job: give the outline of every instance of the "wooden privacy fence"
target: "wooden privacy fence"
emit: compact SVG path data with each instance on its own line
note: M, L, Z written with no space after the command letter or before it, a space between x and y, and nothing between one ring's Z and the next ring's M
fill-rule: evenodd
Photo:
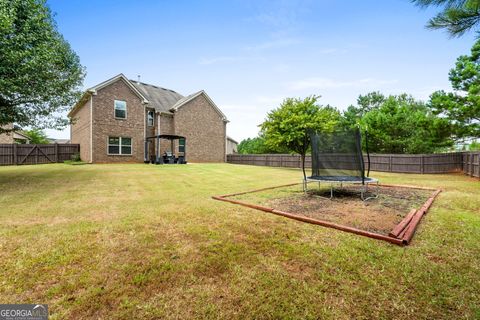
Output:
M460 152L455 153L406 155L390 154L370 154L370 170L377 171L403 173L438 173L463 172L471 176L479 177L480 163L480 152L472 152L470 153ZM299 155L279 154L269 154L247 155L234 154L227 156L227 163L265 166L301 168L301 159ZM306 167L311 168L311 156L306 156ZM368 160L365 155L365 162Z
M463 171L464 173L473 177L479 177L480 179L480 152L472 152L470 153L465 153L463 156Z
M42 164L60 162L71 159L72 155L80 152L80 144L0 144L0 165L11 165L34 164Z

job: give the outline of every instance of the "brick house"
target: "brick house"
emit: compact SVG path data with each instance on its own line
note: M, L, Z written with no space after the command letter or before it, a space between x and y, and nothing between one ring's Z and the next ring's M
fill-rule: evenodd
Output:
M30 142L29 137L24 134L19 130L14 130L14 126L13 124L9 124L2 127L4 129L9 130L13 130L5 133L0 133L0 144L11 144L15 143L22 144L27 144Z
M176 154L184 148L188 149L187 161L192 162L224 162L226 155L226 126L228 121L223 113L203 90L187 96L183 96L175 91L140 82L127 79L124 75L120 74L87 90L68 115L72 122L71 129L71 143L80 145L81 156L82 160L93 163L124 162L141 162L146 161L145 142L148 137L164 134L184 136L185 140L176 140L173 144L165 140L160 140L160 146L156 145L158 140L154 139L148 145L148 155L154 155L159 147L160 155L169 150Z

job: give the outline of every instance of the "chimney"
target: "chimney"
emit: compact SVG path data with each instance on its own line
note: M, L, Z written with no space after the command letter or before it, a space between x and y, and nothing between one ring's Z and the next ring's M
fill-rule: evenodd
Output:
M137 75L137 83L140 83L140 80L141 76L139 75Z

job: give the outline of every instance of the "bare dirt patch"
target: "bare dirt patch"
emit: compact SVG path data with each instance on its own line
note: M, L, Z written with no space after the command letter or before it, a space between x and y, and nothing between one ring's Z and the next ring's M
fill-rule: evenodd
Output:
M431 191L398 187L378 187L378 198L363 202L360 198L360 187L345 187L335 189L333 199L329 199L330 193L330 188L311 188L307 194L300 191L298 187L291 187L278 190L269 190L254 194L242 195L240 200L273 208L279 210L307 217L331 222L368 231L386 235L407 215L410 210L420 208L432 193ZM370 191L376 191L374 186Z

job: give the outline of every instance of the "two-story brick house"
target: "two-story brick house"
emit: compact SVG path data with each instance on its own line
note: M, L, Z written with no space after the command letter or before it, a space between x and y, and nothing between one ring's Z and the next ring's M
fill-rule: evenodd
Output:
M159 147L155 139L149 145L148 154L156 154L158 146L161 154L167 151L178 152L179 144L185 143L188 150L187 161L192 162L224 162L226 155L226 125L228 121L223 113L203 90L187 96L183 96L177 92L137 81L127 79L124 75L120 74L87 90L79 101L70 111L69 116L72 122L71 129L71 142L80 144L81 156L82 160L93 163L120 162L141 162L146 161L145 142L148 137L164 134L178 135L185 137L185 141L176 141L173 146L174 150L170 150L172 146L170 142L161 140Z

